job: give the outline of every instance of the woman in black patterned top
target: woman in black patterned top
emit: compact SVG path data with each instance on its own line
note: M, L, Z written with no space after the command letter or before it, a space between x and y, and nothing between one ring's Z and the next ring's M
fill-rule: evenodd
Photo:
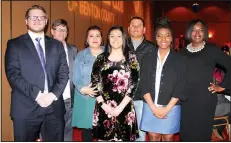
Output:
M99 140L116 141L134 141L138 136L138 130L136 121L136 117L133 103L131 99L132 99L136 91L139 78L139 66L134 53L128 52L126 38L125 30L120 26L113 26L109 31L107 37L107 42L105 52L98 56L93 66L92 77L92 86L97 88L98 92L96 96L97 101L95 107L93 122L93 136Z

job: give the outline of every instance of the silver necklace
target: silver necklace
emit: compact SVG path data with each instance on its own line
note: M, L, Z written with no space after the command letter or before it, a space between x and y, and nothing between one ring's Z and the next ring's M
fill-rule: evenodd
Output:
M192 43L188 44L186 49L190 52L193 53L201 51L204 47L205 43L204 40L201 45L199 47L195 48L192 46Z

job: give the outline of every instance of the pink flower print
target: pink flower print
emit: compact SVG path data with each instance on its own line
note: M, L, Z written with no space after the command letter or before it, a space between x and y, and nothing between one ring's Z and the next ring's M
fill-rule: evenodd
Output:
M130 137L130 141L134 141L136 139L136 135L134 134Z
M99 112L95 111L93 117L93 126L97 126L97 122L99 121L98 115L99 117Z
M111 121L114 123L116 123L116 117L114 116L112 116Z
M112 89L115 93L117 90L119 94L120 93L123 91L126 91L128 87L128 80L130 76L130 73L129 72L125 72L125 70L120 70L119 73L116 69L115 71L114 69L113 74L109 74L108 77L113 83L113 89Z
M113 79L113 75L111 74L109 74L108 77L108 79L112 80Z
M113 100L108 100L107 103L108 105L114 108L118 107L117 106L117 102Z
M105 120L103 123L104 127L109 128L111 126L111 122L109 120Z
M222 75L221 71L216 68L215 69L213 74L213 78L215 78L215 82L217 82L214 84L218 84L221 83L223 78Z
M126 121L128 125L132 126L132 122L133 124L135 120L135 113L136 112L133 111L129 112L126 116Z
M117 102L113 100L109 100L105 103L108 105L113 108L116 108L117 106ZM112 117L110 114L106 113L109 119L110 118Z

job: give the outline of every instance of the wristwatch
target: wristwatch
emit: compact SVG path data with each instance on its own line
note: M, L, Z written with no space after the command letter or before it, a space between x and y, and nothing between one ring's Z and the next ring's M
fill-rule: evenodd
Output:
M100 107L104 104L102 103L106 103L103 101L101 102L98 103L98 104Z

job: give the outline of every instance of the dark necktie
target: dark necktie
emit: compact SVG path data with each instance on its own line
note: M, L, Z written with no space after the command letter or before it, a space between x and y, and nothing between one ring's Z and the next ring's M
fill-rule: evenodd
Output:
M42 47L40 43L41 38L40 37L35 39L36 41L36 49L38 53L42 66L45 76L45 80L44 91L48 91L47 76L46 70L45 67L46 63L44 53Z

